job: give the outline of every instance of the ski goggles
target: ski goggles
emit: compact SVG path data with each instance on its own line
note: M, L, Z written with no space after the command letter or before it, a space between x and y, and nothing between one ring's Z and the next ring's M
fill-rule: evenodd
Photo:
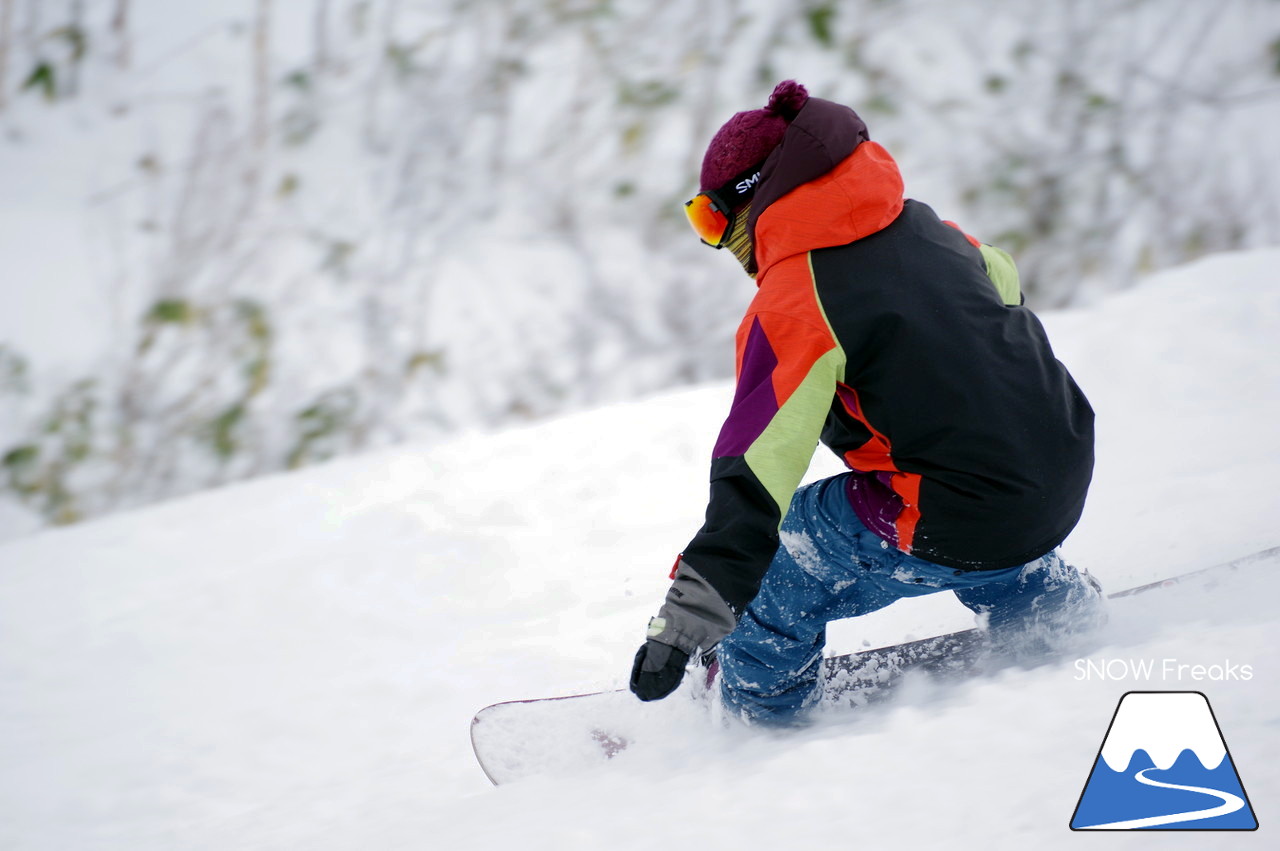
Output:
M717 249L722 248L734 224L735 211L741 209L754 194L759 184L763 162L736 176L720 188L701 192L685 203L685 214L691 226L702 242Z

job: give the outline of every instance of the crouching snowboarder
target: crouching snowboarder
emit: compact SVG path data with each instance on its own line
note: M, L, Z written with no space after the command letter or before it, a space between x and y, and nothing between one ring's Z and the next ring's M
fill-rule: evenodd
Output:
M803 86L789 80L776 87L765 109L737 113L715 134L703 159L700 192L685 207L701 241L730 249L760 288L737 333L737 391L712 455L710 499L705 524L678 559L669 593L635 659L629 687L642 701L664 698L679 685L691 656L717 648L722 699L727 707L759 723L789 723L819 700L826 623L878 610L898 599L950 590L998 636L1019 637L1085 619L1101 605L1099 588L1055 551L1080 519L1093 467L1093 410L1063 365L1055 359L1040 321L1022 304L1016 268L1008 254L968 236L919 201L905 200L899 168L852 109L807 94ZM797 489L819 439L845 461L850 471Z

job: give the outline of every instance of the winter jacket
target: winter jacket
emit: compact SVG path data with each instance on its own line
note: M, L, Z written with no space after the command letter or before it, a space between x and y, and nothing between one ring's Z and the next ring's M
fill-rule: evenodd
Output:
M710 499L705 524L685 549L683 578L703 579L739 616L757 592L779 543L778 529L820 439L851 468L847 496L865 526L904 553L959 570L990 570L1024 564L1054 549L1076 525L1083 508L1093 466L1093 411L1064 366L1055 358L1039 320L1021 304L1015 267L1007 254L968 237L920 202L905 199L898 167L850 108L811 97L765 164L751 212L759 290L737 333L737 391L712 455Z

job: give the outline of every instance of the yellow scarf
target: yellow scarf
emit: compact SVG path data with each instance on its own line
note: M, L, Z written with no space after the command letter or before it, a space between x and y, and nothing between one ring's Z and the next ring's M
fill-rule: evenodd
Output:
M754 279L756 276L754 272L750 271L753 258L753 244L747 233L747 223L750 212L750 203L736 212L733 225L729 235L724 244L735 256L749 276Z

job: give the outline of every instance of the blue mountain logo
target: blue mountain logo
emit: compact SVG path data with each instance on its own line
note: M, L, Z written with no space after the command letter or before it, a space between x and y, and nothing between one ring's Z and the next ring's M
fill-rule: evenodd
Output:
M1071 821L1072 830L1255 830L1258 824L1207 698L1200 692L1128 692L1120 700Z

